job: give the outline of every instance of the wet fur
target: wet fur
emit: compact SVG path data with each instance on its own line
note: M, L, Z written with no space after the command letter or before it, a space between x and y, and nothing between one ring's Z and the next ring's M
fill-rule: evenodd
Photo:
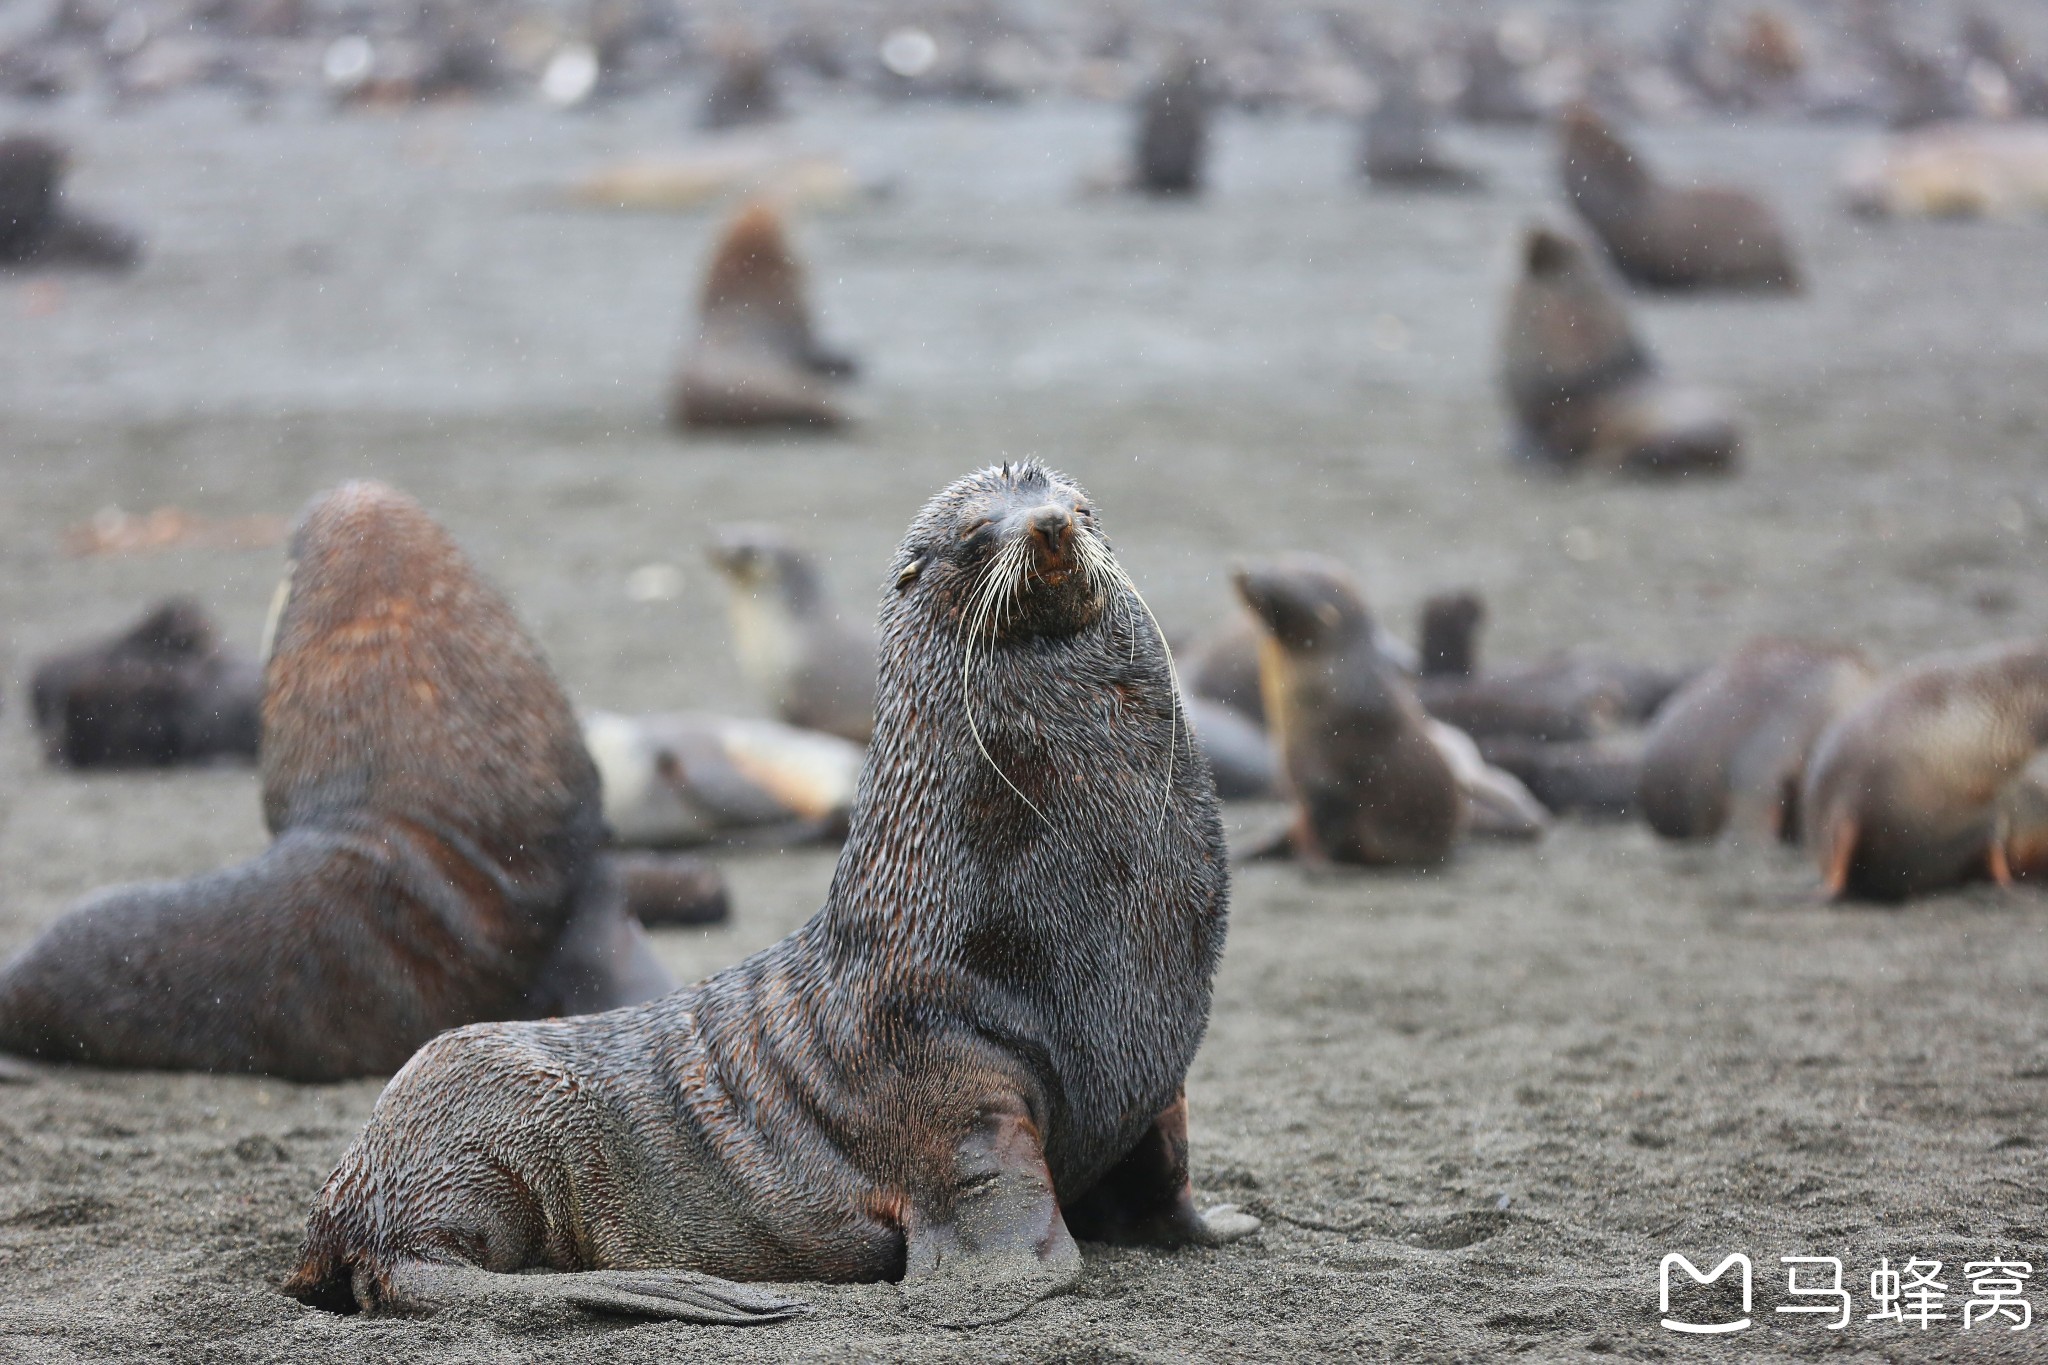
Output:
M391 1084L319 1198L288 1293L333 1307L420 1308L408 1276L423 1262L498 1271L673 1267L734 1279L926 1280L956 1254L986 1160L1014 1175L1013 1146L1035 1142L1075 1235L1116 1233L1110 1173L1144 1162L1202 1036L1225 925L1227 874L1213 786L1178 719L1169 661L1139 602L1090 573L992 586L986 570L1004 552L1005 516L1038 500L1081 500L1059 476L1029 465L986 470L946 489L923 509L898 551L881 611L879 717L851 827L824 908L788 939L702 982L651 1004L574 1021L473 1027L436 1039ZM1057 1217L1034 1234L1049 1266L1043 1293L1078 1263Z

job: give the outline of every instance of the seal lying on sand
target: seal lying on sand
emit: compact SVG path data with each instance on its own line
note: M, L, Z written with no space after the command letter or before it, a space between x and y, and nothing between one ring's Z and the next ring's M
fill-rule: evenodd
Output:
M871 633L851 627L830 604L816 560L769 527L735 526L722 529L709 556L728 584L728 606L739 662L750 683L769 699L776 717L793 726L821 731L865 745L873 729L875 697L875 645Z
M724 876L715 863L690 854L624 852L607 856L619 881L627 911L645 927L683 927L725 922L730 916L730 902Z
M1830 726L1812 749L1801 799L1805 842L1822 872L1826 894L1896 901L1988 876L2003 883L2013 875L1999 804L2048 740L2048 647L2029 641L1933 657L1893 675Z
M1236 1211L1199 1214L1190 1198L1183 1077L1201 1039L1224 931L1227 874L1214 790L1181 722L1168 658L1079 489L1039 465L984 470L947 488L923 508L898 551L882 611L878 722L849 836L823 910L779 945L656 1003L577 1020L464 1028L431 1042L391 1083L319 1197L287 1292L317 1306L378 1312L519 1311L536 1301L706 1322L772 1321L801 1306L717 1279L901 1280L912 1311L954 1325L999 1320L1071 1284L1081 1269L1076 1237L1155 1245L1214 1244L1257 1227Z
M839 737L764 720L686 712L633 716L593 711L584 718L585 739L600 774L605 818L620 843L660 847L693 844L755 832L783 840L803 841L843 834L862 762L862 747Z
M1561 117L1561 171L1565 192L1607 249L1621 275L1635 282L1668 289L1727 288L1797 290L1800 278L1784 233L1770 209L1745 191L1722 187L1678 189L1662 185L1589 105L1577 101Z
M122 1067L254 1072L313 1082L390 1072L439 1031L472 1021L610 1007L656 994L672 984L622 909L597 850L603 835L596 776L565 698L507 604L478 578L451 539L410 499L378 484L349 484L314 501L297 530L265 678L261 759L264 817L276 840L251 863L182 881L106 891L57 921L0 971L0 1049L54 1060Z
M53 266L126 270L137 263L141 250L136 237L122 229L70 211L60 190L66 163L65 153L57 144L29 134L0 138L0 266Z
M1354 582L1341 565L1320 556L1294 555L1247 565L1232 575L1238 594L1260 623L1264 708L1297 809L1293 837L1295 854L1310 863L1335 861L1368 865L1428 865L1446 859L1464 825L1467 807L1454 770L1429 733L1429 720L1403 681L1385 666L1374 646L1369 615Z
M1206 167L1211 98L1199 59L1185 52L1173 60L1139 99L1131 187L1141 192L1161 196L1191 196L1202 191Z
M195 601L175 597L156 605L140 622L113 639L51 657L37 666L31 682L32 712L49 763L78 768L174 765L221 758L254 759L257 753L262 666L225 648L212 620Z
M1645 723L1689 677L1691 673L1609 658L1585 649L1568 649L1538 660L1498 669L1480 669L1476 640L1485 615L1484 601L1472 592L1435 595L1424 604L1422 619L1424 673L1417 683L1417 695L1430 715L1463 729L1481 743L1508 736L1551 742L1590 739L1608 730Z
M768 54L755 41L735 33L724 40L718 70L712 83L707 89L697 119L699 127L712 132L775 120L783 114L782 101Z
M1709 396L1663 379L1653 358L1634 333L1618 294L1578 241L1538 226L1525 236L1522 273L1510 297L1503 338L1503 382L1514 422L1516 454L1531 462L1559 469L1600 469L1650 475L1726 472L1736 465L1741 439L1735 424Z
M813 334L802 270L790 247L779 215L764 203L746 206L727 228L714 253L700 301L700 332L681 366L671 397L670 422L677 427L838 427L847 419L832 394L830 382L851 376L856 366L849 358L820 344Z
M1762 637L1751 641L1678 692L1658 715L1645 744L1639 790L1643 812L1652 829L1669 839L1708 839L1730 830L1796 841L1799 836L1799 791L1809 750L1830 722L1861 698L1876 681L1876 671L1860 651L1845 645L1781 637Z

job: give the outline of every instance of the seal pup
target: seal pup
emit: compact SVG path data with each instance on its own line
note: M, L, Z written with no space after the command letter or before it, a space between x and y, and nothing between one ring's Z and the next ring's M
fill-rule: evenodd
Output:
M593 711L584 717L584 737L600 774L604 816L620 844L665 847L755 837L799 843L843 834L862 764L862 746L839 737L764 720L695 713L666 713L632 716Z
M544 1015L642 1000L673 985L620 905L598 851L603 835L596 776L565 697L507 603L478 577L449 536L414 501L383 485L355 482L315 499L296 529L265 673L260 757L264 816L275 842L250 863L182 881L115 889L92 898L54 923L0 971L0 1049L47 1060L133 1068L250 1072L315 1083L390 1072L436 1032L480 1019Z
M834 428L848 420L831 392L831 382L853 376L853 360L822 345L814 336L802 269L789 244L780 215L763 201L745 206L729 224L714 252L701 295L699 333L682 365L671 395L670 422L679 428L776 426Z
M1156 196L1194 196L1203 189L1207 161L1211 97L1200 58L1184 51L1170 61L1155 81L1143 91L1138 101L1131 185L1140 192Z
M865 745L873 729L875 697L875 645L872 633L852 628L830 604L817 561L771 527L730 525L720 530L708 555L728 586L727 603L739 663L750 684L768 699L774 714L789 725L825 732Z
M2048 742L2048 645L2026 641L1934 656L1893 674L1827 728L1813 748L1801 796L1802 826L1808 852L1820 867L1825 895L1895 902L1986 877L2008 883L2013 875L1999 819L2002 796Z
M624 852L607 855L621 887L627 913L647 928L688 927L725 922L730 916L730 900L725 878L716 864L694 855L647 852Z
M517 1312L538 1301L710 1323L773 1320L800 1306L728 1280L899 1281L915 1315L954 1326L1001 1320L1072 1284L1082 1266L1076 1238L1165 1246L1220 1243L1258 1226L1233 1210L1198 1213L1188 1183L1184 1075L1201 1039L1226 922L1227 872L1214 788L1181 720L1170 659L1079 488L1036 463L983 469L927 502L895 554L881 611L878 720L849 834L824 907L806 926L754 957L656 1002L583 1019L465 1028L432 1041L391 1083L317 1199L287 1292L315 1306L376 1312Z
M1740 289L1797 291L1801 281L1786 235L1768 206L1748 192L1726 187L1672 188L1661 183L1589 105L1580 100L1566 107L1560 119L1561 175L1567 197L1606 248L1620 274L1636 283L1664 289Z
M1441 145L1434 112L1419 86L1410 61L1391 58L1381 64L1381 97L1365 121L1358 166L1373 189L1466 192L1484 188L1484 176L1448 158Z
M1616 290L1579 241L1544 227L1533 227L1524 236L1521 273L1509 298L1503 334L1503 384L1514 425L1514 453L1526 463L1559 471L1594 469L1649 476L1727 473L1737 465L1742 441L1738 428L1712 397L1663 377L1652 355L1636 336Z
M43 266L126 270L137 264L141 253L138 238L121 228L71 210L61 190L68 160L64 148L47 139L24 133L0 137L0 266Z
M1264 726L1266 721L1262 692L1260 642L1264 632L1257 619L1240 605L1225 621L1200 635L1180 653L1182 678L1194 696L1226 706ZM1370 626L1374 649L1383 663L1396 673L1412 679L1421 669L1417 653L1375 617Z
M181 597L163 600L120 636L47 658L35 668L31 683L31 709L48 763L76 768L163 766L223 759L254 759L257 753L262 682L261 665L226 648L213 621L196 601Z
M1430 734L1428 718L1407 687L1379 658L1362 594L1344 567L1321 556L1300 554L1243 565L1232 574L1235 588L1264 631L1260 643L1265 714L1297 809L1291 838L1296 855L1310 864L1340 862L1368 865L1431 865L1445 860L1466 823L1466 805L1455 771Z
M1827 725L1875 685L1877 671L1859 649L1831 642L1771 636L1752 639L1678 692L1658 714L1645 741L1640 778L1640 803L1648 824L1658 835L1675 840L1712 839L1727 831L1799 841L1799 793L1809 751Z

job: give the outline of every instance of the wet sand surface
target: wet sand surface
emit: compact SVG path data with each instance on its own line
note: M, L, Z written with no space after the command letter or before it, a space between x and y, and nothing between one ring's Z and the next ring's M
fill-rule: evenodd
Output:
M549 192L607 158L680 143L678 106L652 101L571 118L503 107L260 122L197 98L134 117L55 119L80 150L77 200L146 227L151 254L131 279L0 277L0 888L0 952L100 885L204 871L264 845L249 770L78 778L41 768L23 714L30 661L59 644L122 625L165 590L194 592L253 650L281 559L276 547L69 559L59 533L105 506L283 516L338 479L374 474L418 494L508 591L581 706L747 708L702 545L721 520L779 521L822 552L847 611L868 612L888 551L925 495L980 462L1036 453L1086 483L1124 560L1169 628L1192 631L1224 611L1233 556L1303 546L1344 557L1399 626L1429 590L1472 584L1491 600L1496 660L1582 642L1665 663L1707 659L1758 630L1830 632L1887 660L2046 629L2048 227L2029 223L1858 225L1832 204L1831 172L1856 133L1801 125L1646 129L1641 142L1671 174L1735 177L1768 189L1790 217L1813 283L1800 300L1637 301L1642 326L1674 370L1732 394L1752 424L1747 471L1697 488L1527 481L1507 465L1491 366L1515 229L1555 206L1547 146L1533 131L1455 137L1495 180L1486 197L1368 196L1347 178L1355 131L1339 120L1235 118L1222 130L1216 194L1192 208L1082 197L1076 183L1121 148L1122 114L1101 107L822 109L778 133L898 186L881 202L800 222L828 334L867 359L858 430L822 441L674 439L659 426L663 386L716 217L565 209ZM1786 853L1662 847L1641 827L1565 825L1536 847L1470 846L1441 874L1307 877L1281 864L1241 869L1211 1030L1190 1080L1196 1189L1266 1218L1252 1242L1179 1256L1091 1248L1081 1289L1003 1326L952 1334L912 1324L888 1287L809 1289L814 1318L750 1332L589 1320L396 1322L328 1316L278 1296L310 1201L380 1087L80 1072L0 1090L0 1350L4 1360L1407 1359L1802 1356L2036 1359L2042 1332L1961 1331L1962 1262L2005 1255L2048 1269L2048 910L2036 894L1965 893L1896 911L1815 907L1808 870ZM1854 1289L1882 1257L1944 1260L1951 1317L1927 1330L1780 1316L1785 1254L1841 1256ZM732 962L800 924L824 896L830 853L731 856L735 923L657 937L685 977ZM1706 1266L1737 1250L1757 1263L1757 1326L1732 1340L1687 1340L1658 1327L1657 1263L1674 1250ZM633 601L627 579L651 562L681 569L677 597Z

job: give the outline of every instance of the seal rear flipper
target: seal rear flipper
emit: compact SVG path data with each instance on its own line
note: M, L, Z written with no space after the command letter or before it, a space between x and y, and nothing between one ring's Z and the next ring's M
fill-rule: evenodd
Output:
M906 1269L902 1289L905 1307L914 1317L936 1326L971 1327L1012 1320L1038 1301L1071 1288L1081 1273L1081 1255L1060 1210L1036 1128L1020 1111L1002 1110L985 1115L955 1150L950 1188L936 1192L939 1208L928 1212L913 1205L907 1219Z
M379 1312L428 1315L457 1306L515 1318L556 1305L589 1311L715 1325L743 1326L779 1322L810 1311L809 1305L758 1288L684 1270L607 1270L534 1274L495 1273L473 1266L406 1260L395 1263L385 1275Z
M1070 1228L1079 1238L1119 1245L1143 1245L1168 1248L1225 1245L1258 1230L1261 1221L1226 1204L1202 1213L1195 1208L1187 1162L1187 1109L1184 1091L1158 1116L1135 1145L1097 1184L1062 1209Z

